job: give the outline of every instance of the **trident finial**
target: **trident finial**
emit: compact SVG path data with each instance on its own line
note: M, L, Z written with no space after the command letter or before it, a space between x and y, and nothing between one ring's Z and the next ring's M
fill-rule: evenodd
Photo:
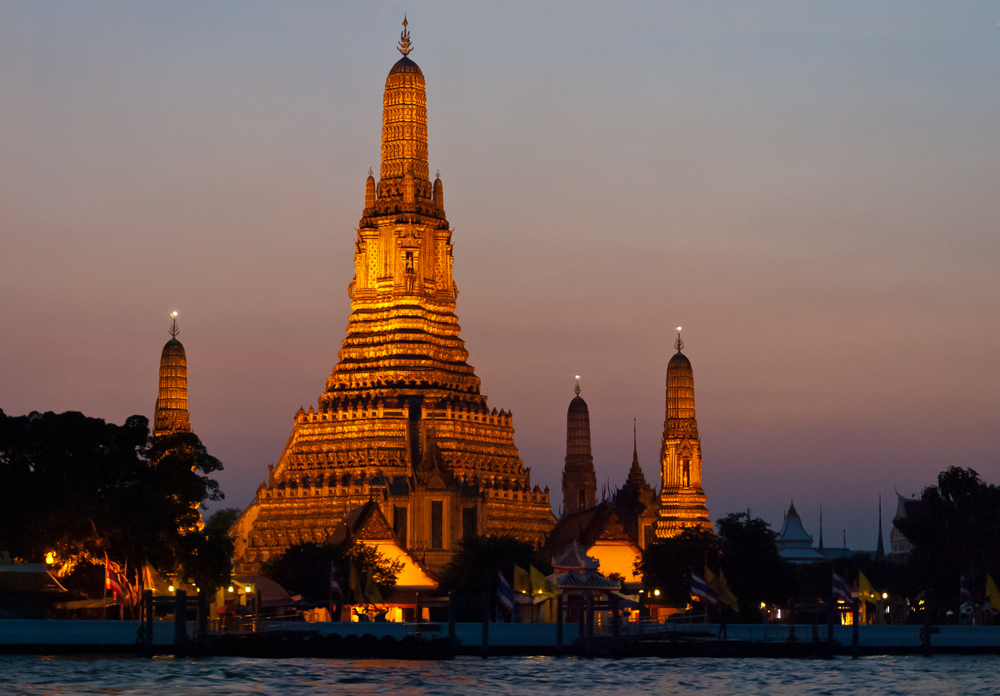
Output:
M173 319L169 332L172 338L176 338L179 332L179 329L176 322L176 318L179 312L174 311L169 314Z
M683 341L681 337L681 331L682 327L678 326L676 329L678 333L677 338L675 341L674 346L679 353L684 346Z
M576 381L576 385L574 389L575 394L578 395L582 392L581 391L580 384L579 383L581 378L580 374L575 376Z
M407 56L412 51L412 47L408 30L407 31L408 22L404 13L403 29L400 36L401 36L397 49L403 56Z

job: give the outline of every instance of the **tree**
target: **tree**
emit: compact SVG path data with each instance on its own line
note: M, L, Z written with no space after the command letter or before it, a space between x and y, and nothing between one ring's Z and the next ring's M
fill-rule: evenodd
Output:
M467 537L459 543L459 548L443 571L440 579L439 590L443 593L453 591L463 594L479 594L485 591L492 591L496 586L498 580L497 573L502 572L509 581L513 581L513 569L516 565L527 571L532 564L546 575L552 573L551 566L540 559L531 544L511 536L501 535Z
M261 573L275 581L292 594L297 594L318 604L325 604L329 599L331 565L335 566L341 586L346 594L352 565L361 582L370 574L383 597L388 597L395 586L398 573L402 570L402 563L388 559L374 548L352 540L347 540L339 544L320 544L309 542L290 546L285 552L262 565Z
M942 609L957 609L960 575L964 575L972 590L978 593L985 582L985 574L990 573L995 579L1000 577L1000 488L984 482L975 470L951 467L938 475L938 483L923 490L919 505L915 505L907 518L896 521L896 525L914 547L908 561L909 571L920 585L927 591L935 606Z
M673 606L682 607L687 606L690 595L690 575L692 570L702 574L706 566L717 568L719 549L717 537L710 531L698 528L686 528L677 536L659 540L647 546L635 567L637 572L643 577L643 587L648 594L659 590L661 599Z
M159 571L175 571L185 560L193 567L199 563L192 557L224 549L214 540L185 536L196 533L200 524L199 505L205 501L222 499L218 484L208 475L223 468L192 432L150 440L147 418L133 415L120 427L76 412L32 414L15 418L0 412L0 545L20 560L41 562L47 553L54 550L63 572L70 573L76 564L103 564L105 556L134 570L149 561Z
M739 620L750 622L761 621L761 616L757 608L762 601L771 604L782 604L796 596L796 587L794 571L791 565L779 556L776 544L776 534L764 520L750 517L748 513L731 513L716 522L721 548L721 567L731 591L737 598L740 607Z

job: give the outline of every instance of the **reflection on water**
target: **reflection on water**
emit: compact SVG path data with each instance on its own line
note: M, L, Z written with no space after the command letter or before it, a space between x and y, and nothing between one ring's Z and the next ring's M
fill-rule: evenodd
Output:
M1000 656L875 657L856 660L683 659L584 660L575 658L459 658L452 661L422 662L355 660L212 658L203 659L0 656L0 693L5 694L232 694L471 694L731 694L963 694L1000 694Z

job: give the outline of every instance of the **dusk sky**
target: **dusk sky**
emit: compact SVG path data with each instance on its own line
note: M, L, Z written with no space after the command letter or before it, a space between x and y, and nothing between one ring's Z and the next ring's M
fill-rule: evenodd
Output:
M453 235L461 333L491 406L512 410L521 459L559 508L567 408L577 373L589 407L598 484L622 485L631 462L633 417L637 420L639 462L658 488L658 450L664 420L665 372L678 324L694 369L705 488L713 518L749 508L779 529L790 498L815 538L822 504L826 545L874 549L879 491L884 496L886 544L897 491L915 495L949 465L975 468L992 484L1000 477L1000 2L476 2L61 2L0 0L0 407L8 414L74 410L119 423L135 412L153 418L160 351L175 309L188 356L192 428L226 467L219 477L229 506L244 507L284 448L297 408L316 404L346 332L355 235L369 166L378 172L383 90L404 13L427 85L430 170L440 170Z

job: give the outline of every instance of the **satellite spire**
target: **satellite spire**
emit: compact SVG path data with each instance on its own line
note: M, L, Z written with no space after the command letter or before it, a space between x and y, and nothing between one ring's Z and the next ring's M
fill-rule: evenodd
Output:
M681 331L682 327L676 327L677 333L677 338L674 344L674 346L679 353L684 346L683 341L681 337Z
M399 44L397 49L403 56L407 56L413 49L410 39L409 33L407 29L408 23L405 13L404 15L403 28L401 32Z

